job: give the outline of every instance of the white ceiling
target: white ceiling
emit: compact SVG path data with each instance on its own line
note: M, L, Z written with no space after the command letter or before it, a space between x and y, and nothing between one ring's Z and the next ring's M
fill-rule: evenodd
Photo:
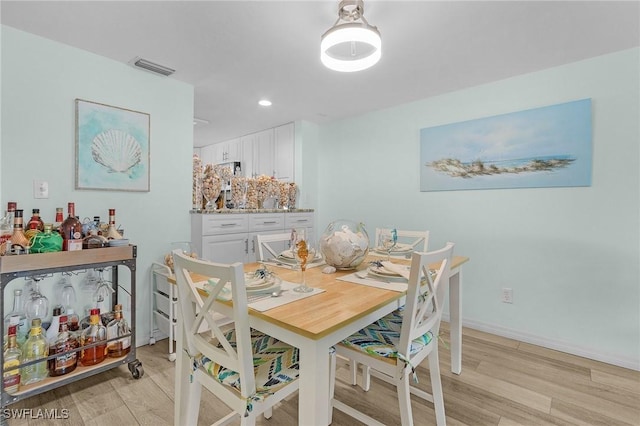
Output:
M323 123L517 75L551 67L640 45L640 2L518 1L383 1L365 0L365 18L379 29L383 42L383 57L375 67L358 73L342 74L324 68L319 61L320 36L337 20L337 0L313 1L109 1L4 1L0 2L1 23L126 63L138 56L178 70L169 78L191 83L195 88L195 116L210 121L209 125L197 125L194 130L195 147L229 139L296 120ZM264 97L274 102L271 108L258 107L257 101Z

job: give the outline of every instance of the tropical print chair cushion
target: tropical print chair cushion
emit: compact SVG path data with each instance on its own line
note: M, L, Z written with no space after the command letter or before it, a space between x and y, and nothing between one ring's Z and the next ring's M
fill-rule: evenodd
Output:
M256 388L256 394L251 396L251 399L263 399L288 383L298 378L299 374L299 353L298 349L251 328L251 337ZM194 369L201 368L222 384L232 387L240 391L240 377L238 373L213 362L201 354L194 356ZM225 334L227 339L233 348L236 348L235 328Z
M391 313L353 334L341 342L344 345L361 351L370 355L391 358L398 358L397 346L399 342L401 329L403 318L404 307L401 308ZM430 343L433 337L432 332L427 333L412 341L409 356L419 352Z

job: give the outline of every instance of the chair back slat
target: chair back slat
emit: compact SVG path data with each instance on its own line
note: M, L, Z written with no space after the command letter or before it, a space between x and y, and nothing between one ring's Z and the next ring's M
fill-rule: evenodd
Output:
M291 233L279 233L277 234L260 234L256 235L256 244L258 248L258 261L267 260L270 254L275 260L283 250L290 247Z
M214 362L239 374L241 393L244 398L255 393L255 378L253 368L253 359L243 267L242 263L221 264L190 258L178 250L173 252L174 266L178 288L178 326L182 327L183 345L188 351L190 356L202 354ZM232 323L223 330L217 323L213 315L221 314L222 302L216 299L225 287L230 290L233 304L231 317ZM208 297L203 302L192 278L192 273L209 278L209 282L214 282ZM230 328L235 328L235 343L228 342L227 337ZM203 323L208 325L210 333L200 333ZM215 341L211 340L211 335L215 336Z
M448 242L444 248L426 253L414 252L412 256L410 275L398 351L405 356L410 353L411 341L431 331L434 339L437 339L443 308L443 302L450 275L450 267L454 244ZM429 265L439 264L434 278L429 271Z

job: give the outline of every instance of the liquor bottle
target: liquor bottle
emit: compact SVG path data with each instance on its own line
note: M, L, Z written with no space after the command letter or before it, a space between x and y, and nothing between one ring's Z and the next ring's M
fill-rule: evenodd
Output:
M4 243L8 240L10 240L13 233L13 228L14 216L17 205L15 202L8 202L6 213L4 217L0 219L0 244Z
M109 223L106 237L109 239L121 239L123 238L121 234L116 230L115 211L115 209L109 209Z
M48 368L50 377L59 376L72 372L76 368L78 359L78 352L73 350L78 349L78 342L75 336L68 331L67 315L60 316L59 331L55 339L50 343L49 350L50 355L61 354L61 356L48 360Z
M27 224L26 229L30 230L34 229L43 232L44 230L44 223L40 217L40 213L39 209L32 209L32 216Z
M24 232L23 223L23 209L16 209L14 219L13 232L11 238L11 243L13 248L15 249L15 246L20 246L25 252L29 247L29 240L26 236Z
M115 317L107 326L107 339L113 339L122 336L127 336L116 340L110 341L107 346L108 356L111 357L120 357L125 355L130 352L131 340L130 335L131 331L126 321L122 315L122 305L118 303L115 307Z
M31 243L30 252L35 253L45 253L61 251L63 246L63 240L61 235L57 232L52 232L53 228L52 224L44 224L44 233L40 233L31 238Z
M48 346L42 331L40 318L34 318L32 322L31 330L29 336L22 349L22 357L21 362L22 364L44 358L48 357ZM43 361L23 367L21 373L21 383L25 385L40 381L47 377L48 372L46 359Z
M58 232L61 225L64 220L63 213L63 208L61 207L57 207L59 208L56 208L55 220L53 224L53 231Z
M45 335L46 341L47 339L47 344L51 345L57 338L60 331L60 327L62 312L62 307L54 307L53 312L51 324L47 330ZM65 323L67 320L65 316Z
M79 333L80 329L79 322L80 324L79 316L75 312L73 308L67 308L66 311L68 330L74 337L79 338L81 333Z
M17 344L16 331L16 325L9 326L8 335L8 341L7 348L4 352L3 359L3 384L4 392L12 394L18 391L20 383L21 377L19 366L22 353Z
M24 309L24 302L21 289L14 289L14 295L13 308L11 312L5 316L4 321L5 324L11 324L11 317L19 317L17 328L17 340L20 346L26 341L29 330L29 326Z
M71 202L68 205L68 217L61 223L59 230L63 240L63 250L66 251L82 250L82 225L75 215L75 204Z
M90 314L90 325L82 333L80 343L82 347L94 344L98 345L82 349L80 357L80 364L87 366L98 364L106 358L106 329L102 324L100 320L100 309L91 309Z

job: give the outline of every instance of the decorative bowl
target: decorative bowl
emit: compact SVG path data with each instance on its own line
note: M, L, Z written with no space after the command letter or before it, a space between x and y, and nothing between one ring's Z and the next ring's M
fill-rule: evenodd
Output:
M338 220L329 224L320 239L320 250L327 264L334 267L339 270L345 270L354 269L363 262L369 251L369 237L364 226L364 224L349 220Z

